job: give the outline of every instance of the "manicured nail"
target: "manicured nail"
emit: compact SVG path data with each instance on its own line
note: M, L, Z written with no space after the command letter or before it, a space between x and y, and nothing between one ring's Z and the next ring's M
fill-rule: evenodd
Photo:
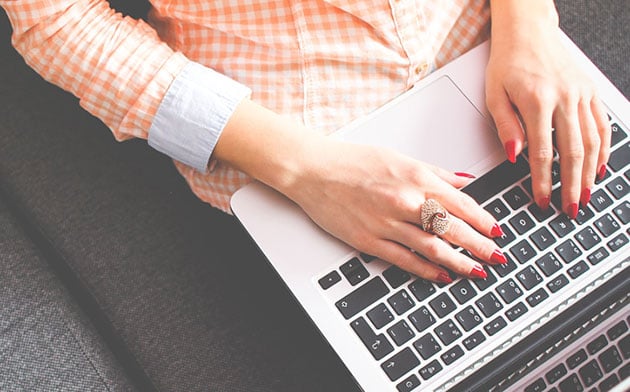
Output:
M452 278L450 277L448 273L440 272L442 273L439 273L436 279L438 282L449 284L453 282Z
M479 278L483 279L487 278L487 274L483 267L477 264L472 269L469 275L474 278Z
M607 169L605 164L603 164L600 168L597 174L597 177L598 181L601 181L605 176L607 172Z
M572 203L568 205L567 210L567 217L568 215L571 219L575 219L577 217L578 209L578 204L576 203Z
M545 197L540 198L537 203L540 209L544 211L548 210L550 203L551 199L550 196L543 196Z
M591 192L590 188L584 188L581 194L580 198L580 202L582 206L586 206L590 200L591 198Z
M516 163L516 142L515 140L511 140L507 142L506 142L504 147L509 161L512 163Z
M495 238L497 237L501 237L505 234L498 223L495 223L492 228L491 231L491 237Z
M493 253L490 258L490 261L495 264L505 264L507 263L507 259L505 255L503 254L501 250L497 249Z
M469 178L473 179L477 177L472 174L471 174L463 172L455 172L454 174L461 177Z

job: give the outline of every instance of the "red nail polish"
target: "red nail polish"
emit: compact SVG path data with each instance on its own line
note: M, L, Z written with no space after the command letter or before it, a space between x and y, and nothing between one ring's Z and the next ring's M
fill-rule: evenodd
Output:
M605 176L607 172L607 169L605 164L603 164L600 168L597 174L597 177L598 181L601 181Z
M505 255L501 252L502 251L498 249L493 252L493 253L490 258L490 262L497 264L505 264L507 263L507 259Z
M473 179L477 177L473 175L468 173L462 172L455 172L454 174L461 177L469 178Z
M487 278L487 274L485 270L479 265L475 265L472 269L469 275L474 278L479 278L483 279Z
M442 272L440 273L439 273L436 279L438 282L449 284L453 282L453 281L449 275L449 274Z
M577 217L578 209L578 204L576 203L571 203L567 208L567 217L568 215L571 219L575 219Z
M496 237L501 237L505 234L498 223L495 223L492 228L491 231L491 237L495 238Z
M538 205L540 209L544 211L548 210L550 203L551 199L550 196L545 196L541 198L540 198L538 202Z
M516 142L515 140L511 140L507 142L506 142L504 147L509 161L512 163L516 163Z
M590 188L584 188L581 194L580 198L580 202L582 206L586 206L590 200L591 198L591 192Z

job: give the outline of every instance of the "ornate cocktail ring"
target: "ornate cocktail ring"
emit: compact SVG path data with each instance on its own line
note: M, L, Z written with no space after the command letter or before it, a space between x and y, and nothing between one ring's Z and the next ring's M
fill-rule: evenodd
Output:
M444 235L448 230L450 226L450 215L440 203L433 199L428 199L421 205L421 219L422 227L424 231L438 235Z

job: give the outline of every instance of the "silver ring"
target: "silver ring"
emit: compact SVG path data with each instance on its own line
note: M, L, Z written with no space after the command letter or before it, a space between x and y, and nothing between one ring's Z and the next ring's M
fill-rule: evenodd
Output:
M450 226L450 216L448 212L440 203L433 199L428 199L421 205L421 219L422 227L424 231L438 235L444 235L448 230Z

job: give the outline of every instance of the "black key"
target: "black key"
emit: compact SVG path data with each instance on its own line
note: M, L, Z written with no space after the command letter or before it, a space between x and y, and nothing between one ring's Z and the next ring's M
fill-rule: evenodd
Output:
M611 126L611 147L614 146L623 140L626 136L626 134L619 124L615 123L614 122Z
M551 198L551 203L558 211L562 211L562 204L561 189L557 188L552 191Z
M419 360L409 347L404 349L381 364L381 367L385 372L391 381L395 381L420 364Z
M568 264L580 256L582 252L577 246L573 240L569 239L558 246L555 249L564 262Z
M392 288L396 289L406 282L410 279L410 274L402 270L396 266L391 266L384 271L383 270L383 275L387 281L392 287Z
M530 290L542 281L542 277L538 273L533 266L528 266L522 270L516 275L518 279L523 286L526 290Z
M567 374L567 370L565 365L562 363L560 363L545 374L546 379L549 384L553 384L565 375Z
M556 242L556 238L552 235L546 227L542 227L529 236L530 239L536 246L539 250L543 251Z
M378 257L374 256L364 253L360 253L360 256L362 260L366 263L369 263L377 259L377 258Z
M521 302L520 302L514 306L508 310L507 310L505 314L507 318L511 321L513 321L517 319L527 312L528 310L526 306Z
M626 320L621 320L608 330L607 333L608 338L612 341L616 340L618 338L628 331L628 327L625 321Z
M609 253L605 248L601 247L589 255L588 258L589 262L593 265L597 264L609 256Z
M580 368L579 371L580 376L585 386L588 387L594 384L601 379L603 375L601 370L596 360L592 360Z
M599 243L602 240L599 236L591 227L587 226L584 229L577 233L575 237L585 250L589 250Z
M625 360L630 358L630 335L627 335L618 342L618 345L621 352Z
M627 142L621 146L611 153L609 158L608 165L610 167L615 171L619 171L621 170L630 163L630 142Z
M471 285L469 280L461 280L456 284L449 289L451 293L455 298L459 304L462 304L473 298L476 294L475 290Z
M419 333L425 330L436 322L435 318L426 306L424 306L419 309L413 312L409 315L409 319Z
M384 334L376 335L364 318L360 317L351 323L352 328L376 360L380 360L381 359L393 351L393 348L387 339Z
M416 349L420 355L423 359L427 359L434 355L441 350L441 346L439 344L432 335L429 333L416 340L413 344Z
M592 194L590 203L596 211L600 212L610 206L613 202L611 198L601 189L600 189Z
M549 297L548 293L542 288L540 288L526 298L526 300L531 307L535 307Z
M482 322L482 318L472 306L467 306L466 308L456 314L455 317L456 319L465 331L469 331L478 325Z
M510 279L499 285L496 289L497 292L507 304L511 303L521 296L523 292L513 279Z
M388 333L397 346L401 346L415 336L414 332L411 329L405 320L401 320L388 329Z
M332 271L317 281L324 290L325 290L331 287L335 284L341 280L341 277L337 271Z
M429 379L442 370L442 366L440 364L437 360L433 360L427 365L420 369L420 373L421 377L425 380Z
M600 362L605 373L608 373L620 365L623 361L619 352L615 346L611 346L599 355L598 358Z
M463 350L459 345L455 345L450 349L446 352L441 355L441 358L443 362L447 365L449 365L453 363L464 355L464 351Z
M506 205L499 199L495 199L487 205L484 208L493 215L494 218L498 221L508 216L510 212Z
M604 237L608 237L621 228L619 224L610 214L606 214L595 221L595 225L597 229L601 232Z
M520 186L516 186L510 190L503 195L503 199L508 203L513 210L515 210L523 206L529 202L530 198L526 194L524 190Z
M596 353L606 346L608 343L608 339L607 341L606 336L602 334L587 344L587 349L588 353L592 355Z
M343 264L340 268L341 272L346 278L352 286L354 286L366 279L369 275L368 271L356 256L349 261Z
M538 205L534 203L527 207L529 211L539 223L549 218L555 214L555 210L553 207L549 206L546 210L542 210Z
M488 276L484 279L477 279L473 280L473 282L477 287L480 291L486 290L489 287L494 284L497 280L496 276L493 274L488 266L484 266L484 270L486 271L487 275Z
M380 277L375 277L337 302L335 304L345 318L348 319L352 317L387 294L390 291Z
M475 302L479 308L486 317L490 317L503 308L503 306L492 292L490 292L479 299Z
M513 217L508 221L518 234L523 234L532 229L535 225L534 221L529 216L526 211L522 211Z
M567 361L566 362L570 370L575 368L582 363L587 359L587 355L584 349L580 349L580 350L568 357Z
M559 290L568 284L569 282L568 278L564 275L560 274L551 281L551 282L547 283L547 288L553 293L557 292Z
M552 176L552 185L557 185L560 181L560 165L558 161L553 161L552 164L551 174Z
M390 305L399 316L406 312L414 306L414 302L407 292L405 290L401 290L392 296L387 300Z
M532 180L530 176L528 176L521 184L527 193L531 196L533 196Z
M522 178L529 173L529 167L527 163L523 158L519 156L514 164L506 161L496 167L487 173L477 179L463 189L463 192L471 196L478 204L482 204Z
M484 326L484 329L489 336L492 336L502 329L507 326L507 322L503 318L502 316L498 316L498 317L491 321L491 322Z
M422 279L418 279L410 284L408 288L416 298L420 302L426 299L432 295L436 290L433 284L429 281Z
M630 192L630 187L626 181L622 177L618 177L607 183L606 187L613 197L617 199L621 199L625 196Z
M585 391L581 383L576 374L572 374L565 379L559 384L560 392L580 392Z
M412 374L397 385L397 390L400 392L410 392L412 391L420 385L420 381L416 375Z
M544 255L536 261L536 265L541 269L544 274L548 277L552 275L556 272L560 270L562 266L560 262L553 253L549 252Z
M506 224L501 224L500 226L503 232L503 236L494 238L495 243L501 248L503 248L513 241L514 241L516 237Z
M431 307L440 318L443 318L454 310L455 310L456 306L449 296L444 292L434 299L429 303Z
M367 312L367 316L375 327L379 329L390 323L390 322L394 320L394 317L385 304L380 304L371 310Z
M606 169L605 173L604 171L604 176L600 179L599 177L595 179L595 184L599 185L600 184L605 182L611 177L611 173L610 170Z
M466 349L470 351L486 340L486 338L481 331L480 332L479 330L474 333L468 337L463 340L462 343L465 347Z
M585 261L581 261L576 264L570 267L567 271L567 272L571 278L575 279L580 276L588 270L589 268Z
M559 237L563 237L567 235L575 229L574 223L566 215L562 214L550 221L550 225L552 229Z
M449 345L463 335L452 320L448 320L434 329L435 333L445 346Z
M522 240L510 248L511 254L522 264L528 261L535 256L536 252L533 248L528 242L527 240Z
M629 377L630 377L630 362L626 364L619 369L619 375L621 379L625 379Z
M517 268L517 266L509 255L505 255L506 259L507 259L507 263L503 264L496 264L491 267L497 272L497 273L500 277L504 277Z
M593 212L588 206L584 206L579 208L575 219L577 223L581 225L585 223L589 220L594 217L594 213Z
M629 223L630 221L630 201L626 201L614 208L613 212L617 217L624 225Z
M525 387L524 392L543 392L547 386L542 378L538 378L537 380Z
M607 243L607 245L613 252L618 250L626 244L628 243L628 239L626 235L623 233L619 233L619 234Z
M599 390L602 392L607 392L609 391L620 382L619 378L614 374L612 374L604 380L599 384Z

